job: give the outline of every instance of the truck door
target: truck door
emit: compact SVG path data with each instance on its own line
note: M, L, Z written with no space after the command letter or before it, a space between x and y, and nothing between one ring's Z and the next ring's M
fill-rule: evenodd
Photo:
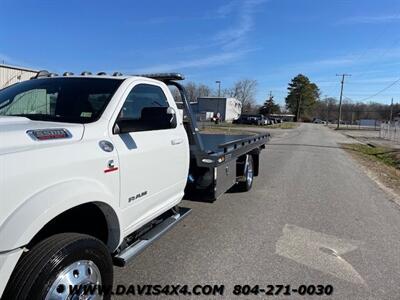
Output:
M128 228L127 231L131 231L139 225L148 222L150 218L172 204L178 202L182 197L187 178L189 165L189 149L187 137L181 118L177 111L176 105L167 87L162 84L141 84L134 85L129 92L119 113L115 124L120 127L120 134L113 134L112 139L119 157L120 179L120 207L124 209L123 228Z

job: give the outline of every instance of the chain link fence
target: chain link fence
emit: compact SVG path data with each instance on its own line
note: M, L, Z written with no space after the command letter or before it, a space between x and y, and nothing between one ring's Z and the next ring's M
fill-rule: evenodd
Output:
M395 122L397 123L385 123L381 124L380 131L380 136L381 138L393 141L397 143L400 143L400 122Z

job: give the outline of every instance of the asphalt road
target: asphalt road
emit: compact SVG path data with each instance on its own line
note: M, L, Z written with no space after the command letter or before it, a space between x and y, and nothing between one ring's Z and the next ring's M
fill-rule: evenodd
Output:
M260 289L270 284L285 284L295 288L301 285L333 285L333 294L325 299L400 299L400 209L336 143L346 141L345 137L321 125L304 124L293 130L274 130L271 142L261 156L261 173L254 183L253 189L247 193L227 193L213 204L197 202L184 201L182 205L193 208L192 214L134 260L127 268L115 268L115 284L187 284L191 286L198 284L225 284L225 299L234 298L232 291L235 284L260 285ZM309 299L314 297L293 294L289 296L270 297L276 299ZM267 298L265 295L251 295L239 299Z

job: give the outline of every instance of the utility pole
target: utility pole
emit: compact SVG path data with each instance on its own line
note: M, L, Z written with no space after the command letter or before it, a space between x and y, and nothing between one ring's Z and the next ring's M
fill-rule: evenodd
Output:
M328 125L329 115L329 106L328 95L325 95L326 107L326 125Z
M391 100L390 115L389 125L390 124L392 123L393 115L393 97Z
M221 87L221 81L217 80L219 81L214 82L218 84L218 97L220 97Z
M336 76L340 76L342 77L341 84L341 89L340 93L339 106L338 113L337 128L335 129L339 129L340 125L341 117L342 106L343 88L346 75L348 77L352 76L350 74L346 74L344 73L342 74L336 74Z

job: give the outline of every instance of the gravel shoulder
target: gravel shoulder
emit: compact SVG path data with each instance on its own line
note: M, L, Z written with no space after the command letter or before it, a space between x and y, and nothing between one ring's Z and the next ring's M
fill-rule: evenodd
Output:
M400 205L400 145L394 143L380 138L379 135L379 131L369 130L340 130L335 132L338 133L349 139L346 143L339 143L346 152L356 161L360 164L365 173L379 185L384 191L390 195L393 201Z

